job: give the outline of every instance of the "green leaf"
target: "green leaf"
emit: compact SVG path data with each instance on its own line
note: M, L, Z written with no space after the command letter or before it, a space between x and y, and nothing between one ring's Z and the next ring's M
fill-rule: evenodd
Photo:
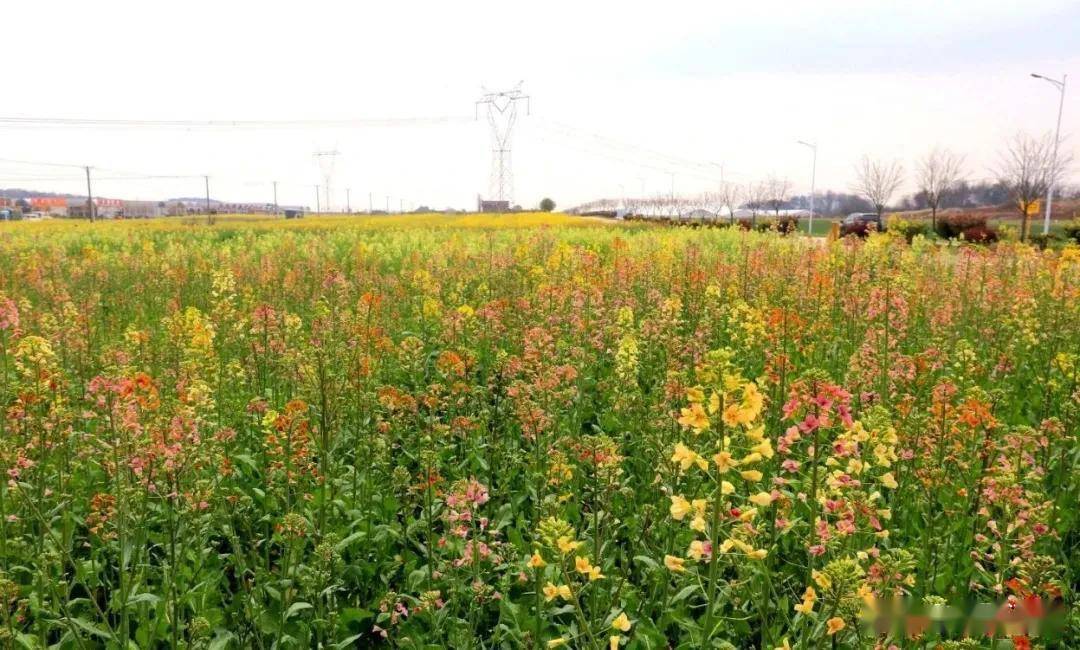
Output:
M231 632L223 630L218 630L215 636L211 641L208 647L208 650L222 650L228 647L229 644L236 636Z
M701 591L699 584L691 584L681 590L675 595L671 601L671 604L680 602L686 599L696 591Z
M152 607L156 606L159 601L160 603L161 597L149 592L141 592L130 597L127 602L128 607L141 604L148 604Z
M643 555L638 555L633 558L634 562L642 564L651 569L659 569L659 564L655 560L650 557Z
M366 532L361 530L353 533L344 538L335 545L335 550L340 553L349 547L354 542L362 538L366 535Z
M91 623L80 618L67 619L77 627L91 635L106 639L111 638L109 632Z
M312 604L301 601L292 604L287 610L285 618L287 620L302 611L313 608Z

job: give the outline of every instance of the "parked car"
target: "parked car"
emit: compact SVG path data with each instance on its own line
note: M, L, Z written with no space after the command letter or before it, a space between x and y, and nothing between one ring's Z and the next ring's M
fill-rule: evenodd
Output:
M852 234L862 237L868 235L871 229L878 232L883 232L885 229L883 221L877 213L851 213L841 222L840 233L841 237Z

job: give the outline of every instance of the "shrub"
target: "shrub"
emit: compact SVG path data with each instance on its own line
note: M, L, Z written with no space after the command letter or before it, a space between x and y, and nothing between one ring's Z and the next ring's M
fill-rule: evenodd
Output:
M986 216L975 214L962 214L943 215L939 217L936 224L936 233L941 237L947 239L953 239L958 237L968 229L979 227L990 231Z
M797 231L799 227L799 218L792 216L787 216L779 218L775 222L776 230L784 235Z
M996 230L984 223L966 228L959 234L965 241L986 244L998 242L998 234Z
M924 221L907 220L897 217L893 217L888 220L887 230L903 237L910 244L917 235L927 236L930 232L930 226Z
M1030 235L1030 242L1041 250L1045 250L1049 246L1062 242L1062 238L1054 233L1045 234L1041 233Z
M1077 243L1080 243L1080 218L1075 218L1070 221L1065 223L1063 226L1065 237Z

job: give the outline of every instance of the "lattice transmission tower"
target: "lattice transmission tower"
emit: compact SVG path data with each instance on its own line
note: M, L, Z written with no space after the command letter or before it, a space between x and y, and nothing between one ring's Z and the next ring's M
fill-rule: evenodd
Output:
M524 102L527 116L530 109L530 98L521 89L523 82L520 82L510 90L494 92L485 92L475 105L476 118L479 119L480 108L484 105L492 136L492 158L489 185L489 200L512 202L514 189L511 153L511 136L517 119L519 102Z
M323 188L325 193L325 202L324 207L327 212L332 212L330 205L331 203L331 183L333 179L335 163L337 158L340 154L339 150L316 151L313 155L320 169L324 182Z

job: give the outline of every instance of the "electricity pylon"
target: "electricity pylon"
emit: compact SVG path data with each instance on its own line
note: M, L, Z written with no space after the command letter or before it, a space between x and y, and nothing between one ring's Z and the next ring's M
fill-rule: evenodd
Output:
M511 154L511 139L513 128L517 120L518 102L525 101L527 116L530 108L529 96L524 94L521 87L524 82L520 82L510 90L494 92L486 92L475 104L476 119L478 119L480 106L484 104L492 136L492 153L491 172L489 184L489 199L509 202L513 201L513 176Z

